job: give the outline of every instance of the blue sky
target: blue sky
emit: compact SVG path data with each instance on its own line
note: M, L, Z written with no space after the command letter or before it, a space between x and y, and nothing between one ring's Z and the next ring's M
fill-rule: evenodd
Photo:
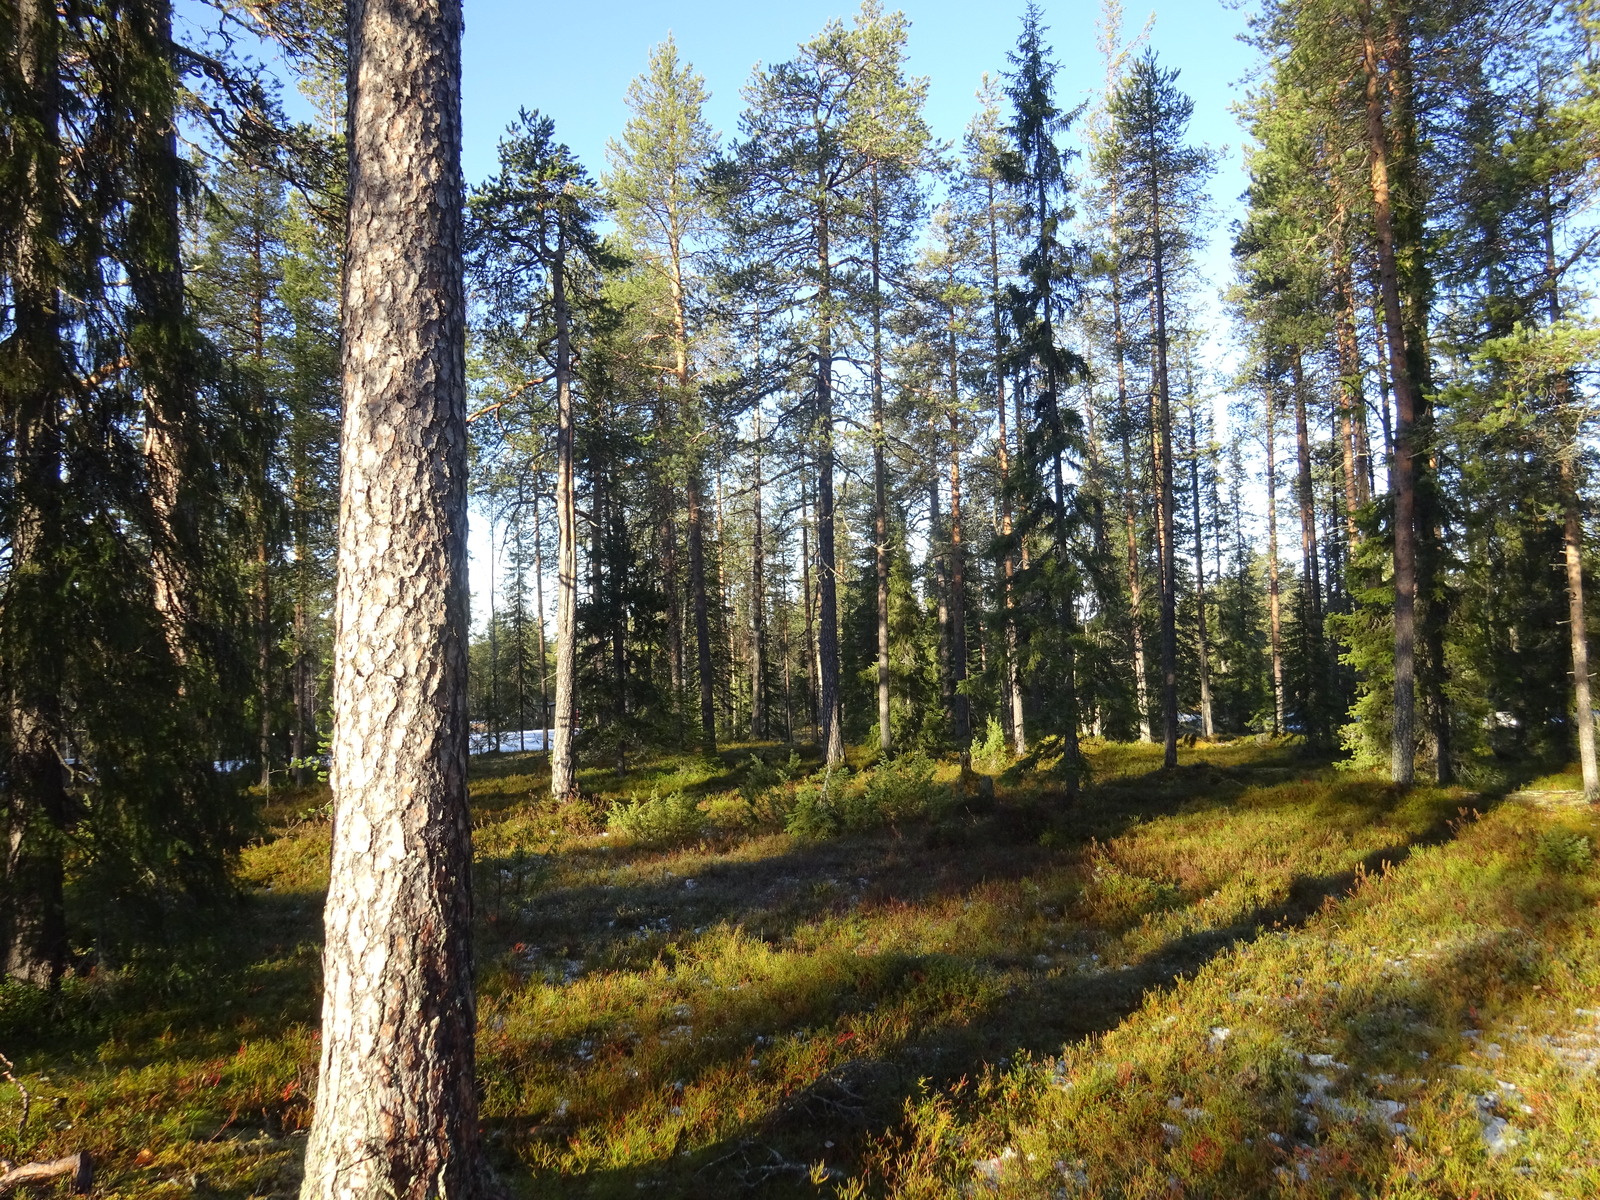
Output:
M464 171L470 183L493 172L496 140L521 107L538 108L554 119L558 134L596 174L604 167L605 142L618 134L626 117L624 94L629 81L644 70L649 49L672 32L682 55L702 73L712 94L708 117L725 138L736 134L742 89L756 63L781 62L834 16L848 21L855 11L845 0L794 0L782 6L726 0L606 0L543 6L510 0L466 0L464 60ZM1219 249L1243 186L1238 149L1241 134L1229 107L1241 94L1238 84L1254 64L1253 52L1237 40L1245 28L1245 11L1222 0L1186 0L1157 9L1150 39L1164 63L1181 69L1179 84L1195 98L1194 138L1228 151L1212 189L1218 208ZM985 72L1001 73L1020 27L1022 0L979 6L954 0L887 0L885 8L900 7L910 19L909 59L912 73L929 77L928 118L937 138L957 140L976 108L974 94ZM1103 69L1096 43L1099 0L1074 0L1043 5L1051 43L1061 64L1058 85L1063 107L1088 97L1102 85ZM1130 33L1142 28L1151 10L1129 6L1123 20ZM1210 260L1225 270L1226 253Z

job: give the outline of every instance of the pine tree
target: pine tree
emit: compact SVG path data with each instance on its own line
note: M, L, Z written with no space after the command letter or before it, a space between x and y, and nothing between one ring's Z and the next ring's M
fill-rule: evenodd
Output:
M1144 273L1143 288L1150 301L1158 560L1161 597L1162 712L1165 764L1175 767L1178 723L1177 601L1174 473L1169 355L1170 343L1169 312L1174 284L1185 269L1206 199L1203 190L1211 159L1205 150L1185 144L1193 102L1176 87L1177 71L1161 68L1149 49L1133 63L1110 103L1112 129L1106 154L1110 168L1122 178L1118 189L1125 205L1126 254Z
M350 238L345 283L343 358L345 389L334 732L335 832L327 909L321 1066L301 1193L307 1200L372 1195L473 1197L486 1194L474 1075L475 1004L472 987L470 831L466 792L466 418L460 188L460 9L449 4L421 8L370 1L352 9Z

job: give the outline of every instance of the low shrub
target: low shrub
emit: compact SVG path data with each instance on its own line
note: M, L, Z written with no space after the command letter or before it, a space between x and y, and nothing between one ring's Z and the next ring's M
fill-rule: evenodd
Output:
M704 834L707 818L696 799L682 792L670 792L664 795L653 789L650 796L644 800L621 801L610 812L607 823L608 830L632 841L648 845L673 845L694 840Z

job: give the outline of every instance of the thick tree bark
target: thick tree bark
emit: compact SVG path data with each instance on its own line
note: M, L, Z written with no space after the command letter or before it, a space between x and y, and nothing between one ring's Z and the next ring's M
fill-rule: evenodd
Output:
M465 355L461 244L460 6L456 0L352 0L349 12L350 216L344 294L344 414L335 653L334 832L326 922L321 1070L301 1192L305 1200L466 1200L489 1193L481 1155L475 1084L470 821L467 807Z
M54 987L67 961L63 859L67 815L66 775L60 746L62 682L58 651L60 604L63 596L60 402L66 380L54 262L60 230L59 185L59 57L56 7L52 0L16 0L16 64L33 136L13 145L23 153L18 237L13 247L0 247L11 282L13 331L0 353L0 416L11 429L13 478L10 520L4 532L11 558L0 621L10 728L3 880L0 884L0 944L6 976L42 987Z

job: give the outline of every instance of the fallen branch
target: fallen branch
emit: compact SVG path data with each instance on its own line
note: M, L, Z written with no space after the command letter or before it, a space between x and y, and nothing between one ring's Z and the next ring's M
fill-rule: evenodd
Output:
M49 1183L64 1176L71 1176L71 1190L78 1194L86 1194L93 1185L94 1174L91 1157L87 1151L79 1152L53 1161L32 1163L14 1167L0 1159L0 1195L5 1195L20 1187L35 1186Z

